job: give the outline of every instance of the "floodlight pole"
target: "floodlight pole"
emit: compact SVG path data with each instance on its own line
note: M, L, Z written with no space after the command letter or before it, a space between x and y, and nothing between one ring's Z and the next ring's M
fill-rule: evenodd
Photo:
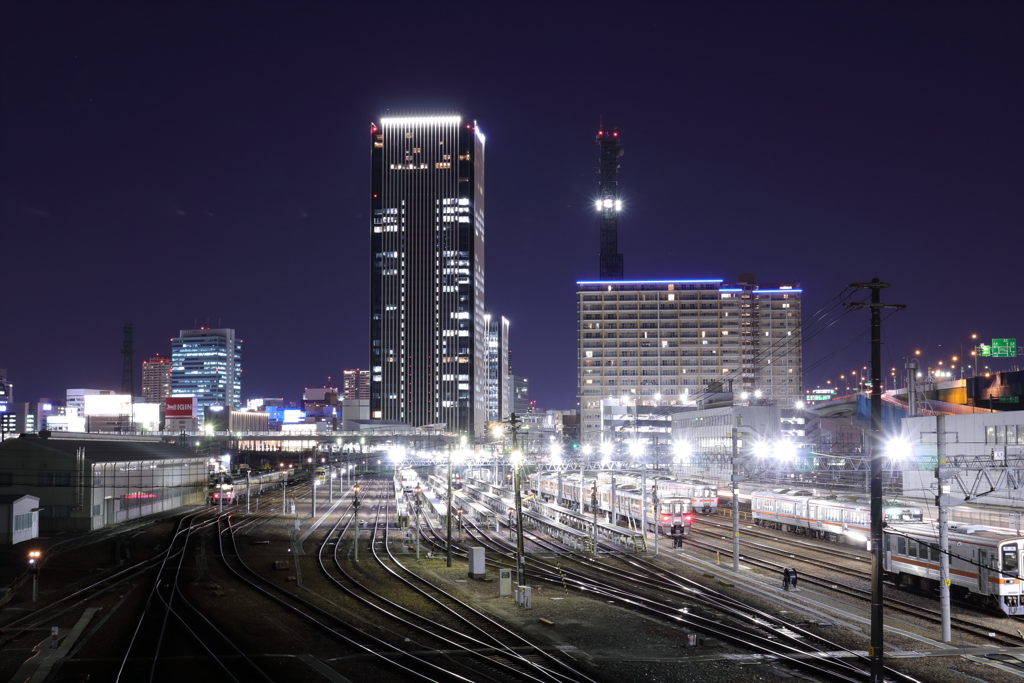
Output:
M851 308L867 307L871 309L871 374L872 380L871 403L871 452L870 465L872 585L871 610L871 633L869 650L871 683L884 683L884 605L883 582L883 512L882 489L882 462L883 456L881 402L881 308L902 309L906 305L881 304L880 299L880 290L891 286L874 278L870 283L854 283L849 286L855 289L871 289L871 303L850 303Z
M944 416L939 413L936 417L936 441L937 459L936 474L938 489L938 494L936 501L938 510L939 542L940 557L939 562L939 582L941 630L941 636L942 642L947 643L951 641L951 628L950 621L951 613L949 559L948 548L948 509L950 505L949 487L947 483L948 470L946 466Z

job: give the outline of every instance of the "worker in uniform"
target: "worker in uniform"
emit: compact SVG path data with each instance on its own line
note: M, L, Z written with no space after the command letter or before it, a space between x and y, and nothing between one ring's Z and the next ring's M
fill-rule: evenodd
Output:
M683 529L681 525L677 524L673 524L671 529L671 533L673 540L673 548L681 548L682 546Z

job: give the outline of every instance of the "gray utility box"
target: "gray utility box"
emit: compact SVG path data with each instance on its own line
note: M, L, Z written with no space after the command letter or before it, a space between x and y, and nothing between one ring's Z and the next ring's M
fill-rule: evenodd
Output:
M507 597L512 595L512 586L511 569L503 569L499 571L499 597Z
M468 573L471 578L483 578L486 572L485 563L485 548L481 547L470 547L468 556L469 562L469 566Z

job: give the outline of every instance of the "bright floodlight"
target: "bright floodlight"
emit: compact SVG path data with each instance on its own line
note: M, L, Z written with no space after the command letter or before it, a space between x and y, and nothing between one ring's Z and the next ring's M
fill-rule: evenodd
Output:
M762 391L760 390L755 390L754 394L755 398L759 398L762 397Z
M610 465L611 459L611 458L610 454L604 454L601 461L602 465L602 466L606 467Z
M605 458L609 458L613 451L613 444L609 441L602 441L600 447L600 451Z
M588 456L592 455L593 449L593 448L591 444L587 444L582 447L582 451L583 455Z
M748 392L744 391L745 392L741 392L740 396L742 400L745 400L749 399L750 395Z
M499 439L503 437L504 433L504 428L500 425L495 425L492 430L492 434L495 439Z
M797 401L795 404L795 408L798 410L803 410L806 404L802 401Z
M405 457L406 451L405 447L400 445L393 445L389 450L389 458L395 463L399 463L403 461Z
M887 456L895 460L903 461L911 459L914 454L913 445L908 441L900 436L889 440L886 444L885 452Z
M517 467L522 464L524 459L522 451L517 449L510 454L510 461L512 465Z
M556 457L561 455L563 449L562 444L553 441L550 445L550 452L553 457Z
M770 448L767 442L763 441L758 441L753 444L752 449L753 454L758 457L766 457L770 452Z
M674 442L674 452L677 460L685 462L688 461L692 453L692 448L689 442L684 440Z
M774 454L777 459L784 461L790 461L796 458L797 449L794 442L786 440L782 440L775 443Z
M639 441L633 441L630 445L629 449L630 455L636 458L642 457L644 454L644 445Z

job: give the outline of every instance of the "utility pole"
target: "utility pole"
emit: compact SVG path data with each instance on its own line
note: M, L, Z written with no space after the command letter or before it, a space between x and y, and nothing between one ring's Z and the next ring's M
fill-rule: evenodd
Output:
M738 490L741 477L739 472L738 453L738 428L733 426L732 433L732 452L731 463L732 467L731 484L732 499L731 501L733 529L733 570L739 572L740 553L739 508Z
M246 511L248 515L250 512L251 485L250 473L248 469L246 471L246 493L247 509Z
M451 519L452 515L452 459L451 444L448 445L447 480L447 505L446 526L447 530L446 537L446 566L450 568L452 565L452 552L451 543L452 523Z
M517 514L517 582L520 589L526 586L525 554L524 545L521 485L521 479L525 464L523 456L518 447L518 433L521 423L515 413L510 413L509 426L512 432L512 440L513 456L518 455L517 462L513 463L513 472L515 503Z
M418 484L415 488L415 501L414 505L415 511L415 527L414 531L416 544L416 556L418 561L420 558L420 554L419 523L421 507L421 488Z
M646 545L647 533L647 509L646 505L647 501L646 472L646 463L644 463L644 469L642 470L641 495L641 508L642 514L641 514L643 529L643 534Z
M358 552L360 531L359 524L358 511L360 506L359 495L360 487L357 485L353 487L353 504L354 514L355 532L354 555L354 561L358 564Z
M652 485L651 495L652 499L652 506L654 517L654 545L655 555L658 555L659 551L659 502L657 488L657 483Z
M935 474L937 480L938 494L935 500L938 510L939 544L940 557L939 562L939 584L942 642L947 643L951 641L951 629L950 620L951 614L948 542L948 509L961 501L952 501L950 494L950 486L947 481L950 474L946 458L946 432L944 428L945 415L939 414L936 417L936 448L937 460Z
M884 638L883 543L882 462L883 458L881 402L881 308L903 309L905 305L880 303L880 290L891 286L875 278L869 283L854 283L849 286L856 289L866 288L871 290L871 303L850 303L853 308L869 307L871 311L871 374L872 380L871 403L871 475L870 483L871 517L872 587L871 608L871 633L869 650L871 683L884 683Z

